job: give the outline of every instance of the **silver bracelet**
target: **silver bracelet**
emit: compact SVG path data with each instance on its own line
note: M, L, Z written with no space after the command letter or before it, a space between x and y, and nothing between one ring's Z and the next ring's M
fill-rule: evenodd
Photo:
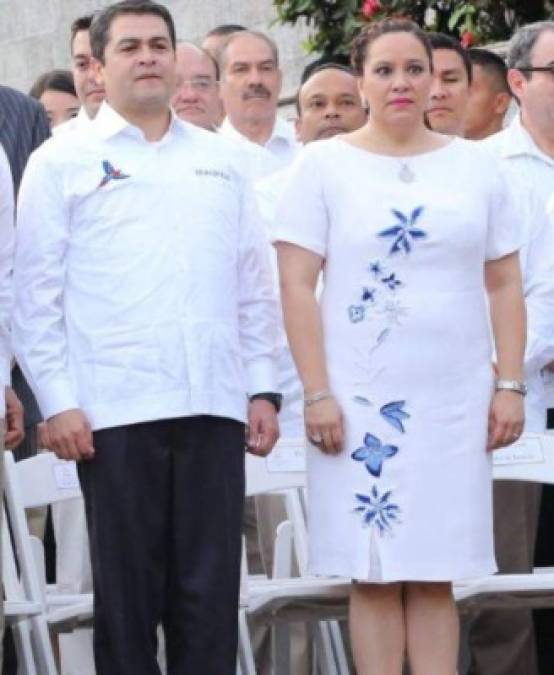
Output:
M330 390L326 389L315 393L309 397L304 398L304 406L308 407L320 401L334 397Z
M495 391L504 390L512 391L521 395L524 396L527 394L527 388L524 382L520 382L516 380L509 380L498 378L495 383Z

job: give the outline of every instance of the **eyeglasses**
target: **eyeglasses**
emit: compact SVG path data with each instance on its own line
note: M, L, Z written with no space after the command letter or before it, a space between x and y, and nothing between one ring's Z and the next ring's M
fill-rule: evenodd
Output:
M547 72L554 76L554 64L546 66L538 66L520 67L516 69L525 72Z
M187 84L193 91L201 93L205 93L213 89L218 83L217 81L206 79L195 79L191 80L187 80L181 81L178 84L179 88Z

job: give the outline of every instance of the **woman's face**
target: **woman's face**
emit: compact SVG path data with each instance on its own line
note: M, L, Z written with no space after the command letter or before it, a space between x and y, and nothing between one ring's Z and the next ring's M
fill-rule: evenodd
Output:
M367 101L370 111L370 118L384 125L422 125L424 111L428 101L432 80L429 58L424 46L413 34L403 32L381 35L368 47L360 87L361 94Z
M46 111L51 129L62 123L74 117L78 114L80 106L78 99L70 94L63 92L51 90L46 90L39 99Z

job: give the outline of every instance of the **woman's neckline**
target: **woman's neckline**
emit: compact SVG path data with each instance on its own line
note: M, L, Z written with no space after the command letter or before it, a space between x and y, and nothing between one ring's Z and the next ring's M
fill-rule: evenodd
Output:
M435 148L421 152L411 154L397 155L381 153L375 152L355 144L343 139L338 136L336 136L332 139L340 144L351 148L354 150L373 157L384 158L396 160L405 160L403 161L434 155L444 151L460 140L460 138L456 136L450 136L448 141L445 144Z

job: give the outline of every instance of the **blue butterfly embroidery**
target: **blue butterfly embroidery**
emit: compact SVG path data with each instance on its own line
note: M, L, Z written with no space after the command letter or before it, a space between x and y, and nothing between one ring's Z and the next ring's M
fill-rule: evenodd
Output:
M361 513L363 524L367 526L375 525L378 529L381 535L392 529L392 525L399 522L400 508L398 505L391 502L392 491L387 491L381 496L375 484L368 495L358 493L354 494L358 504L355 508L353 512Z
M412 211L409 217L395 209L391 210L393 214L398 220L397 224L378 233L378 236L382 238L393 238L394 240L388 255L392 255L403 252L408 255L412 248L413 242L416 240L427 238L427 233L415 225L425 209L422 205Z
M380 409L380 413L386 421L399 431L405 433L403 421L412 417L404 409L407 401L394 401L382 406Z
M348 308L348 312L351 323L357 323L363 321L365 314L365 309L363 305L350 305Z
M403 285L401 281L397 279L395 273L391 273L388 277L381 278L381 282L389 288L390 290L395 291L399 287Z
M364 445L355 450L351 455L352 459L363 462L368 472L375 477L380 477L382 471L384 460L392 457L397 454L399 450L397 446L385 445L376 437L367 432L364 437Z
M102 162L103 171L104 169L105 174L102 179L97 188L102 188L112 180L120 180L125 179L130 177L129 175L125 174L119 169L115 169L111 163L107 159Z

